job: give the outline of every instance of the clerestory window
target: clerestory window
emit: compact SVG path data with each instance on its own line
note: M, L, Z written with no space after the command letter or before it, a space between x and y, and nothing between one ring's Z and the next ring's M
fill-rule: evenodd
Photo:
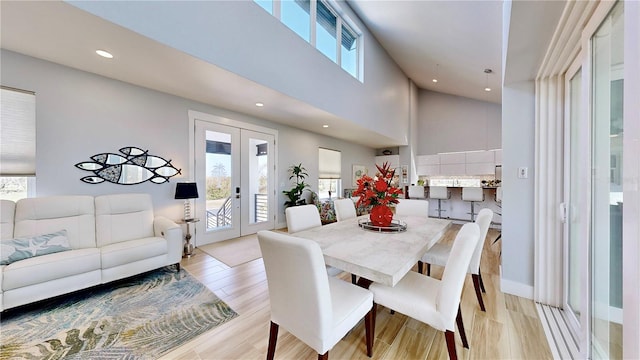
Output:
M360 67L361 47L360 43L361 33L335 2L330 0L254 0L254 2L278 19L289 28L356 79L362 81Z

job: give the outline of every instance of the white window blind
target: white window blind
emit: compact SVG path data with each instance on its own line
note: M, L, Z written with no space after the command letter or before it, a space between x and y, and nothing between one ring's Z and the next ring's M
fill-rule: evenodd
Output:
M319 148L319 178L324 179L337 179L341 178L341 152L329 149Z
M36 152L35 95L33 92L25 91L2 86L0 96L1 119L0 124L0 176L34 176L36 173L36 161L35 156Z

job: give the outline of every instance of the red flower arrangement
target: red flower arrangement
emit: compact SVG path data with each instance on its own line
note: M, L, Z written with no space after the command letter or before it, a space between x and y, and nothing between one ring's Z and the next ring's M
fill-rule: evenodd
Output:
M393 213L389 207L389 205L398 203L398 196L404 193L401 189L392 185L392 181L396 170L391 170L389 165L386 161L382 166L376 165L379 175L374 178L364 174L361 178L357 180L358 188L353 192L353 196L360 196L356 206L371 206L370 219L372 224L376 226L389 226L393 218Z

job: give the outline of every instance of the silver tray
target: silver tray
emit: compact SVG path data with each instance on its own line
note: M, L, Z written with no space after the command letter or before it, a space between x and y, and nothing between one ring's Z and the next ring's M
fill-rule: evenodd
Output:
M407 230L407 224L403 221L394 219L389 226L379 226L373 225L369 219L364 218L358 220L358 224L361 228L369 231L380 232L397 232L395 233L403 232Z

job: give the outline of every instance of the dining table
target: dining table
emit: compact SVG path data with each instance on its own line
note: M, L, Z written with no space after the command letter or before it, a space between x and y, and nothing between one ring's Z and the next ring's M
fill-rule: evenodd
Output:
M452 220L432 218L421 216L402 216L394 215L394 220L406 224L406 230L401 232L376 231L360 227L359 222L366 222L368 215L358 217L308 229L290 235L312 240L317 242L321 247L326 265L335 267L368 280L390 286L395 286L434 244L438 242L452 224Z

